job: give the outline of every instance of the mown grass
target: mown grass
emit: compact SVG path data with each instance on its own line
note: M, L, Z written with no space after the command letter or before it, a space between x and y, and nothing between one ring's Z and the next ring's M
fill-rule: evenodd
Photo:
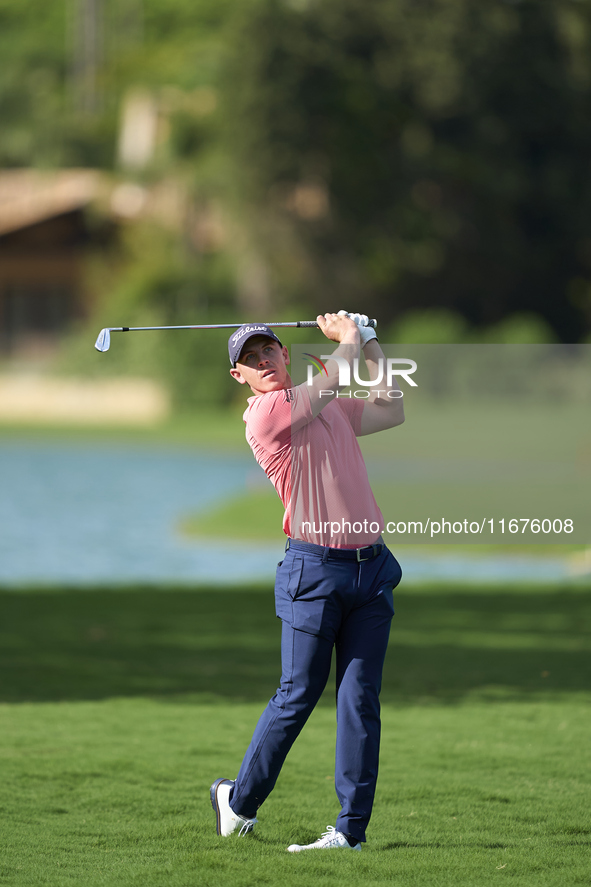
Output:
M363 854L288 855L287 843L314 839L337 814L333 784L334 714L330 687L291 753L273 795L261 810L256 832L246 839L217 839L208 798L209 784L220 775L234 776L261 708L278 681L279 622L274 618L271 588L230 590L142 589L4 592L0 594L0 737L3 852L0 857L0 883L15 885L196 885L321 884L487 885L589 884L591 843L589 709L591 589L475 588L462 592L440 587L396 591L397 613L384 677L382 762L376 806Z

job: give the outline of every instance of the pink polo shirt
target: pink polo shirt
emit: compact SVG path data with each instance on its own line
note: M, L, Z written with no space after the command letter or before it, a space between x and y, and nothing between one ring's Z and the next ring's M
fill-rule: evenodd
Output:
M383 529L383 517L371 490L363 457L356 438L359 434L364 403L358 399L339 398L329 401L317 417L313 418L308 390L305 385L248 398L249 405L243 416L246 426L246 437L256 459L272 482L285 508L283 530L289 537L320 545L341 548L356 548L371 544L378 539Z

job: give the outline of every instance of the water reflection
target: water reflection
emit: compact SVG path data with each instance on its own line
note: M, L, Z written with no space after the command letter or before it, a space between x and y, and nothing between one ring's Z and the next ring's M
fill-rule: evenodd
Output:
M108 584L123 582L234 583L238 587L252 581L272 581L282 545L235 543L229 526L227 540L200 542L183 539L175 529L181 517L213 506L225 498L244 491L256 468L250 455L239 456L174 449L134 449L123 446L30 443L0 443L0 583L4 585L33 584L55 585ZM563 560L493 556L482 558L420 556L408 547L400 558L406 581L440 580L524 580L547 581L565 578L569 573Z

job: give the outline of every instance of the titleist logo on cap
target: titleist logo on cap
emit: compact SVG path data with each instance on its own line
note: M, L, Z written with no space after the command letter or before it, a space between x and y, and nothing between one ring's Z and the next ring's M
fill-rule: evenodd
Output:
M260 331L267 333L267 327L263 326L245 326L238 331L232 338L232 342L234 347L242 337L247 334Z

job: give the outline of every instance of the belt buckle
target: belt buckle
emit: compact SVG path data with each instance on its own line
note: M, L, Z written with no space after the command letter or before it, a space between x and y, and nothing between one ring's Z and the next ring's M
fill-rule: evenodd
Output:
M381 551L383 546L379 543L375 543L375 544L356 550L357 562L364 562L378 555ZM371 554L367 557L360 557L361 552L366 550L371 548Z

